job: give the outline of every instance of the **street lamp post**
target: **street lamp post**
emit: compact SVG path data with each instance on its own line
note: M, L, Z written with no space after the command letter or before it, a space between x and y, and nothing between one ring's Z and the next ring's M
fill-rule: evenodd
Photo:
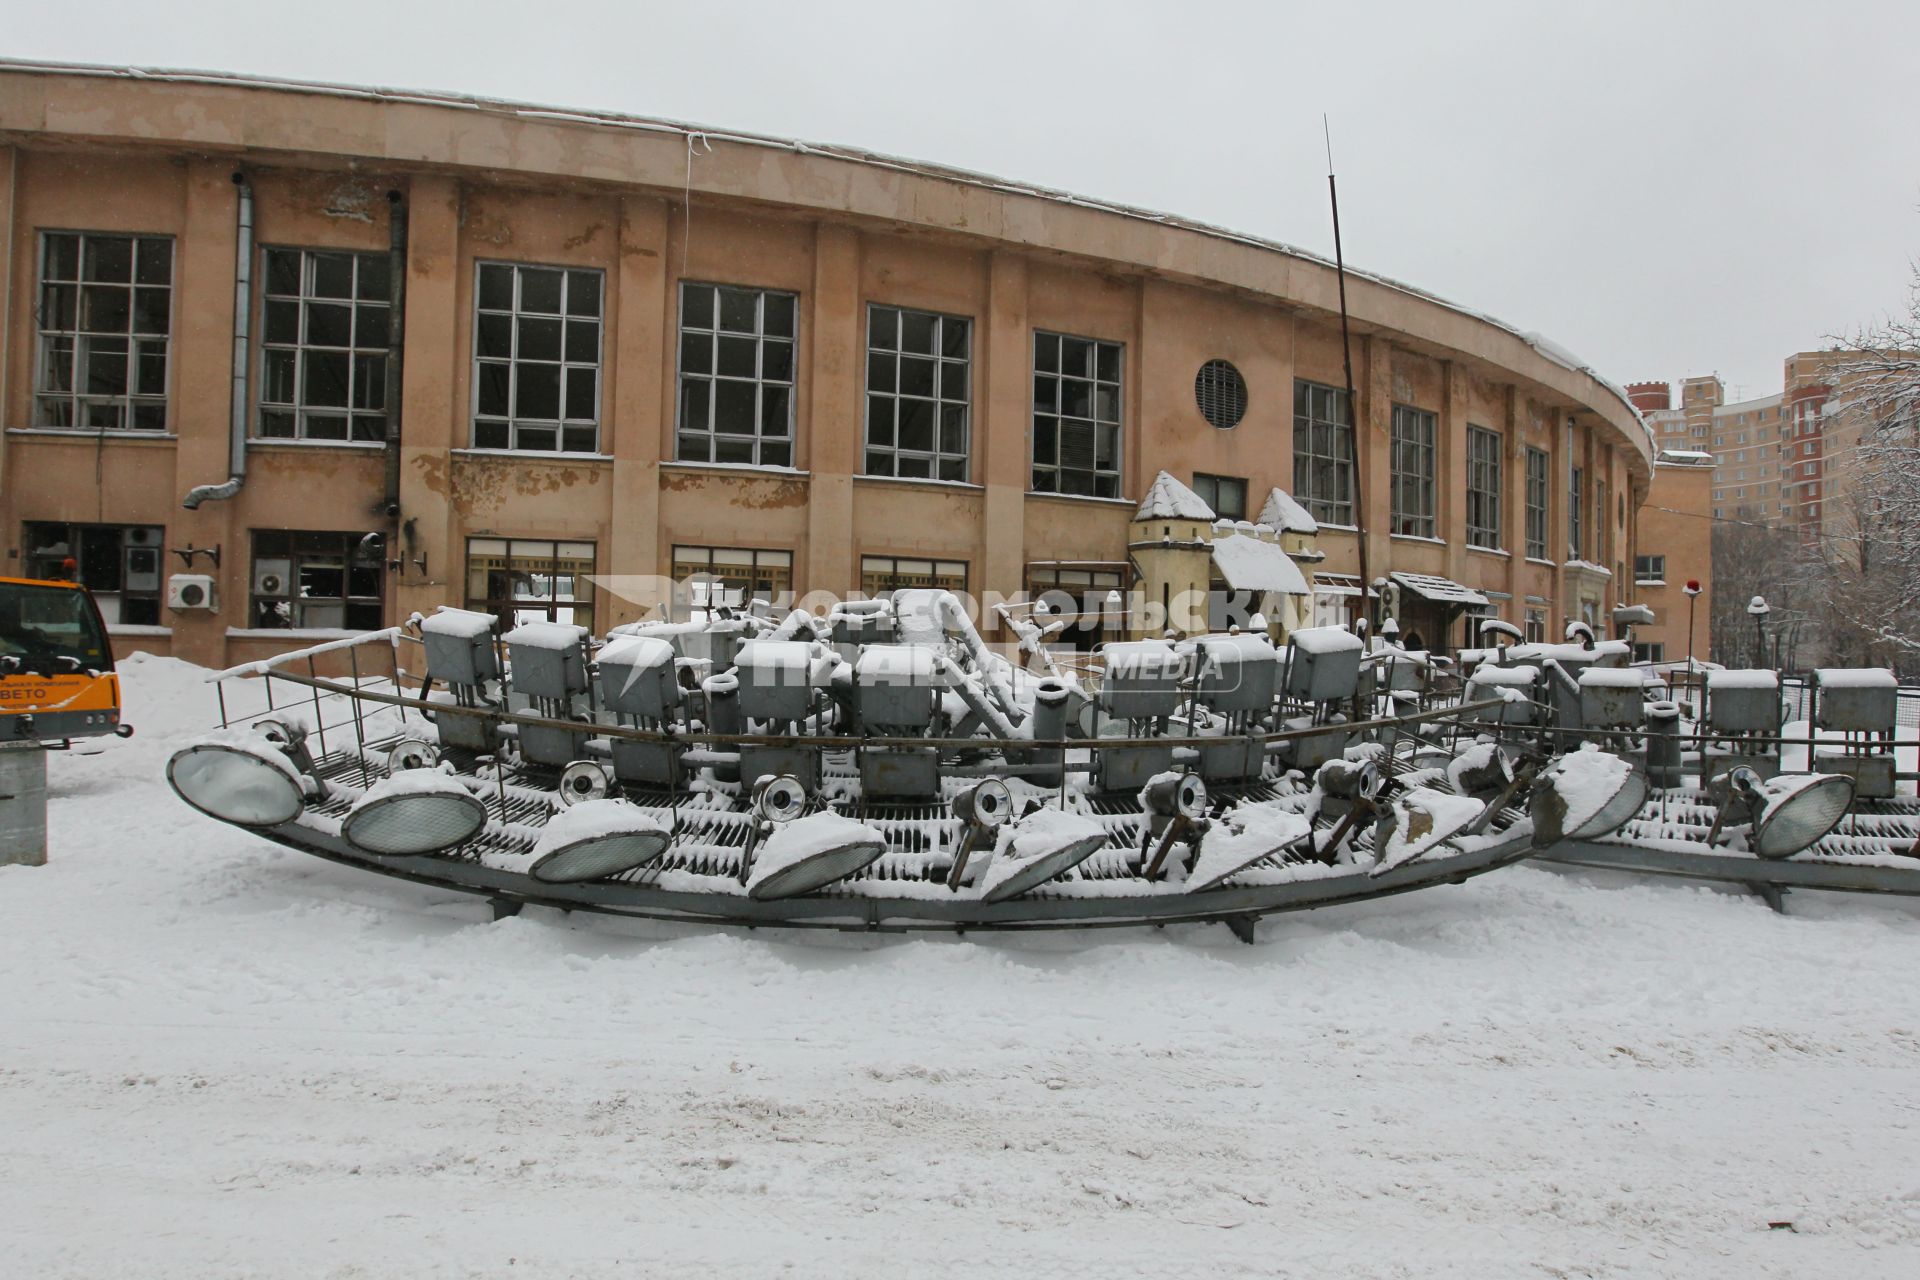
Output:
M1683 590L1689 601L1689 618L1687 638L1687 662L1688 682L1693 702L1694 717L1698 720L1701 707L1695 663L1695 604L1702 591L1700 581L1690 579L1685 584Z
M1754 661L1755 668L1767 666L1764 629L1766 617L1770 612L1770 607L1763 597L1756 595L1750 601L1747 611L1754 619L1756 630Z

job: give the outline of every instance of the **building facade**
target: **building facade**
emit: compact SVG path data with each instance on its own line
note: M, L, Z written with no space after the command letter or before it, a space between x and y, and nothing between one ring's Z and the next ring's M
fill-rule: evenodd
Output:
M0 209L6 210L0 345L0 527L17 571L78 573L131 646L221 665L449 603L607 627L674 604L662 581L712 600L934 586L1011 596L1052 590L1103 601L1133 581L1130 522L1157 471L1171 472L1225 521L1250 520L1278 487L1318 522L1315 611L1358 598L1362 522L1369 567L1407 611L1433 604L1437 646L1469 638L1440 581L1542 637L1619 604L1654 466L1652 445L1632 404L1558 350L1409 287L1350 272L1355 404L1347 403L1334 269L1309 254L1207 228L868 153L470 99L102 69L0 64Z

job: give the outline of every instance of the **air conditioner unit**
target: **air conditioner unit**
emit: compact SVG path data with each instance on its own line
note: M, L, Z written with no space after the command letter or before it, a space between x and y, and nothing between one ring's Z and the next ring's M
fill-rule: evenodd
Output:
M159 548L149 547L130 548L126 557L125 589L132 592L151 593L158 589L161 575L160 554Z
M191 610L198 609L211 610L215 608L214 581L211 575L199 574L176 574L169 577L167 583L167 603L169 608L177 610Z
M291 571L291 560L281 558L256 560L254 564L253 590L255 594L266 596L283 596L287 594Z

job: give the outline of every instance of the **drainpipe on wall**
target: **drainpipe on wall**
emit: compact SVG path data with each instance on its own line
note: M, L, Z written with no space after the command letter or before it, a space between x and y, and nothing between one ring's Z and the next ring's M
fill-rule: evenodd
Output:
M384 386L384 402L388 422L385 456L384 512L389 521L397 523L400 511L401 439L401 402L403 381L404 324L409 227L408 207L400 190L389 190L390 222L389 268L390 290L388 352Z
M250 308L253 252L253 192L243 173L236 172L232 179L238 189L235 289L230 416L230 478L223 483L197 486L184 495L183 506L192 511L206 501L231 499L239 492L245 480L249 386Z

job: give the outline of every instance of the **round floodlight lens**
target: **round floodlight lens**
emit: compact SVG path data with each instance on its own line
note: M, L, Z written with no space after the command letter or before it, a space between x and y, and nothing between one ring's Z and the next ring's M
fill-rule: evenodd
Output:
M574 883L599 879L633 870L651 861L666 849L670 838L664 831L648 830L633 832L604 834L565 846L544 857L530 869L534 878L549 883Z
M1190 819L1198 819L1204 816L1207 804L1207 788L1199 776L1190 774L1183 778L1176 793L1176 806L1180 815Z
M291 821L303 811L306 802L299 781L286 770L255 754L232 747L201 743L174 754L167 766L167 778L178 795L192 807L215 818L242 826L271 828Z
M1023 894L1057 877L1086 859L1105 845L1106 837L1102 834L1078 838L1060 848L1042 853L1027 860L1017 869L983 893L982 900L989 903L997 903Z
M1644 774L1629 771L1626 775L1614 795L1596 811L1592 817L1566 834L1568 838L1582 840L1597 839L1615 832L1634 816L1646 802L1649 786Z
M485 810L480 801L467 792L447 790L401 794L365 800L347 815L341 831L348 841L365 852L387 856L413 856L434 853L464 843L478 833L485 823Z
M1776 859L1789 857L1817 843L1837 825L1852 803L1855 788L1850 777L1831 775L1815 781L1776 803L1758 821L1753 834L1754 851L1761 857Z
M435 768L439 762L439 751L433 744L417 739L409 739L396 744L388 754L387 766L389 775L411 770Z
M607 772L598 763L591 761L576 761L565 768L559 780L558 794L562 806L571 806L578 803L605 798L609 792L610 784Z
M763 820L778 824L789 822L801 816L806 804L806 790L798 779L790 775L779 775L765 779L756 786L754 798L754 812Z
M956 795L954 805L956 815L964 821L990 830L999 827L1011 816L1013 801L1011 791L1002 780L990 778Z

